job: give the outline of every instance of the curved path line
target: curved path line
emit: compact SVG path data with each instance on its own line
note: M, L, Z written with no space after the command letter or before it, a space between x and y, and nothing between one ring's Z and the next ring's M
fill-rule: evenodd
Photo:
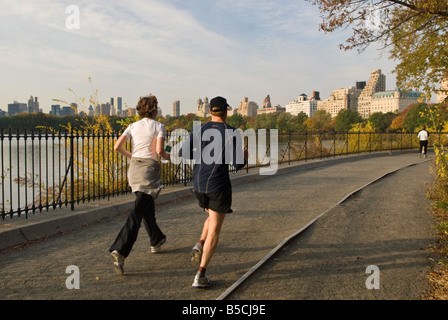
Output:
M300 229L286 238L281 242L270 252L247 272L231 286L223 293L215 300L223 300L233 292L260 267L272 258L273 255L286 245L286 244L312 225L320 218L325 214L339 205L343 203L348 199L354 195L368 186L400 170L419 164L432 160L431 159L427 159L422 161L421 161L404 166L386 173L375 179L369 182L363 186L349 193L333 206L326 210L310 221L310 222Z

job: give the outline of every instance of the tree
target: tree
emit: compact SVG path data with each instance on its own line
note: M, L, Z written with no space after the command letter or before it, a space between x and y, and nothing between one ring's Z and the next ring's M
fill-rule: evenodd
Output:
M253 129L272 129L276 128L276 124L278 113L267 113L269 114L264 114L258 115L255 117Z
M385 114L381 112L375 112L370 115L368 120L374 127L376 132L385 132L388 127L390 127L393 121L398 115L392 112L389 112Z
M363 121L361 115L356 111L349 109L344 109L340 110L335 118L335 130L340 132L344 132L349 131L353 124L362 122Z
M291 131L293 131L294 127L294 119L295 117L290 113L283 112L278 114L276 122L276 128L279 132L283 133Z
M236 128L245 129L246 121L242 115L237 113L227 118L227 123L232 126Z
M431 125L431 123L429 119L425 117L422 117L428 107L429 106L425 103L422 103L418 104L413 104L412 106L407 113L404 119L404 123L403 126L405 130L410 132L414 131L423 125L427 126L427 127Z
M331 32L351 26L353 33L340 48L346 50L357 49L360 53L373 43L382 43L382 49L389 49L390 58L396 60L398 64L395 69L397 85L404 90L417 89L422 89L429 95L439 89L441 80L448 77L448 4L446 0L427 0L423 1L409 0L306 0L318 6L322 16L322 22L319 28L326 33Z
M318 110L316 111L315 111L312 118L309 118L305 120L304 124L305 124L308 131L329 131L331 128L331 114L330 114L324 110Z

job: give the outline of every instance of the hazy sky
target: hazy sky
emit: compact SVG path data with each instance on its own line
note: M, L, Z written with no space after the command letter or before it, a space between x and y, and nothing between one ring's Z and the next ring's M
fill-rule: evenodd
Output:
M349 36L349 31L327 34L318 31L320 19L318 9L305 0L138 0L112 1L0 0L0 109L7 111L7 104L17 100L26 103L31 95L37 97L44 112L48 113L54 98L75 102L75 97L67 89L72 88L77 96L88 98L93 93L88 78L92 78L93 89L98 89L98 99L102 104L112 97L121 96L128 107L134 107L139 97L151 93L157 96L164 115L172 113L172 103L180 99L181 113L195 112L197 98L224 96L232 107L237 107L245 96L261 105L266 95L270 95L272 104L284 106L302 93L310 96L313 90L320 92L321 99L327 99L333 90L354 85L356 81L367 81L372 70L380 68L386 76L386 89L395 89L395 79L392 73L395 64L374 47L361 54L341 51L337 46ZM79 8L79 29L68 29L66 22L73 22L73 10L66 14L66 8L72 4Z

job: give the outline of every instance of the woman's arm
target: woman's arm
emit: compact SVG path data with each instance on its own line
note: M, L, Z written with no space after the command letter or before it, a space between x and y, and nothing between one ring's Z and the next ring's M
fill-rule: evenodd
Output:
M129 158L133 157L132 156L132 153L125 149L124 145L125 145L128 140L127 136L123 135L117 140L117 141L114 146L114 150L119 153Z
M170 160L170 154L166 152L164 148L165 146L165 138L160 137L156 139L158 140L157 141L156 150L157 154L161 156L162 158L166 160Z

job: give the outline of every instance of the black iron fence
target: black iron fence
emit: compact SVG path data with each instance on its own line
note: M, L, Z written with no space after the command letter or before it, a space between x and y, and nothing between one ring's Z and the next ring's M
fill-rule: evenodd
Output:
M0 129L0 214L3 220L7 217L22 216L64 207L69 207L73 210L75 205L100 199L107 199L130 193L127 177L129 160L114 151L113 146L119 136L119 132L52 132L48 130L18 131ZM279 164L360 153L408 149L414 149L420 147L416 133L313 133L309 132L277 134L276 138L268 129L266 136L260 136L252 130L247 130L244 134L249 142L256 141L257 147L264 142L265 153L251 154L245 171L267 165L267 161L272 161L275 157ZM180 159L178 161L162 164L162 181L163 185L186 184L192 180L192 162ZM447 133L432 133L430 143L447 144ZM276 154L271 154L275 143ZM249 136L256 136L257 140L251 140Z

